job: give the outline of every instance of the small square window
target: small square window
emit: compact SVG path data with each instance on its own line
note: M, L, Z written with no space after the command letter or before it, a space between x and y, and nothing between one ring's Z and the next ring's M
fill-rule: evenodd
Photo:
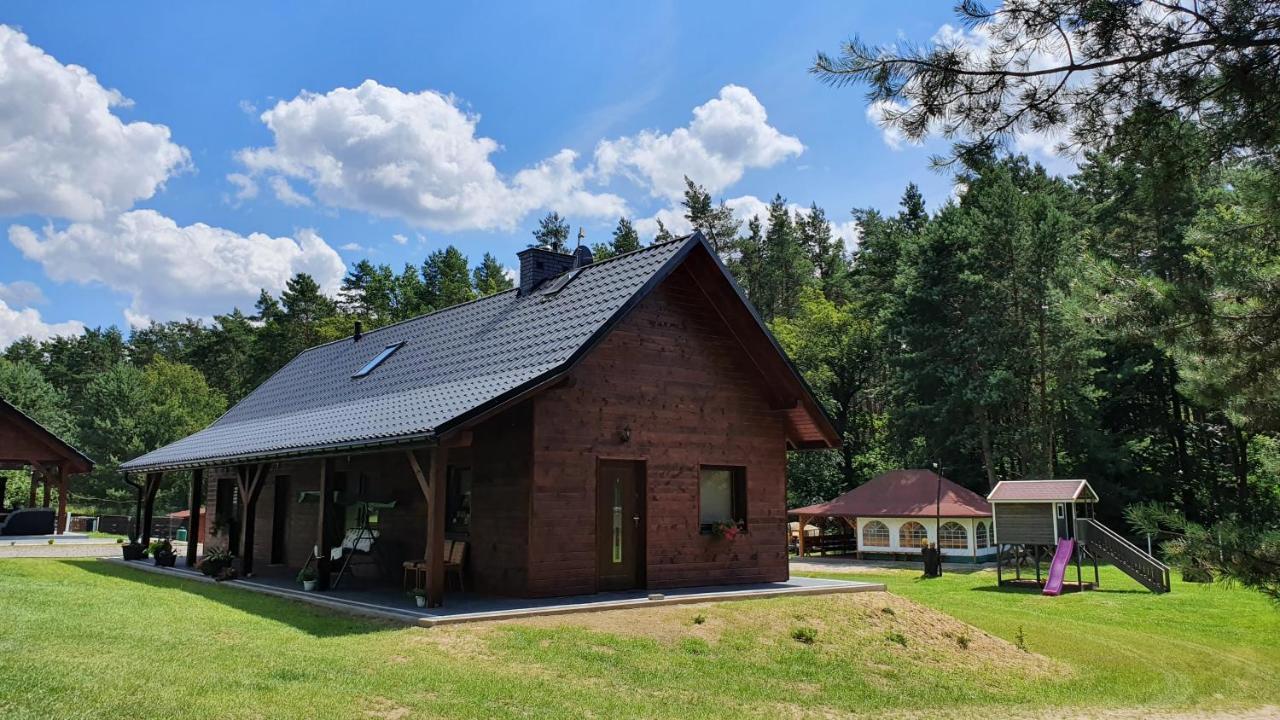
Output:
M715 523L733 523L746 530L746 493L745 470L740 467L702 466L700 474L699 499L700 529L704 532L709 532Z

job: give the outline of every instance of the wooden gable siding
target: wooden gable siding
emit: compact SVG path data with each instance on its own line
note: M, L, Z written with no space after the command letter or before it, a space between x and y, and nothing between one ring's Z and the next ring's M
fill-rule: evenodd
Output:
M999 544L1055 544L1055 529L1054 506L1049 503L1010 503L1001 502L993 504L993 515Z
M661 284L582 361L567 381L534 399L532 496L529 535L529 592L535 596L595 592L596 554L595 488L598 459L643 460L646 464L646 586L656 588L729 582L780 581L788 577L785 537L785 423L770 406L760 379L692 276L683 267ZM738 465L746 468L748 532L731 542L699 533L699 477L701 465ZM625 427L631 429L629 442L619 438Z

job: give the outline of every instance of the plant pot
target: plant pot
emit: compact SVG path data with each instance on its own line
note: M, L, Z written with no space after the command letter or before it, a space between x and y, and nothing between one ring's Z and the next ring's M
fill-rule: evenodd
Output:
M155 556L154 560L157 567L175 567L177 556L173 553L160 553Z
M124 560L140 560L145 558L146 554L145 548L139 544L126 544L122 546L122 554Z
M316 580L303 580L302 583L304 591L308 592L312 592L316 589L318 581Z
M426 603L427 597L418 595L420 596L415 596L415 603L417 607L422 608L426 608Z

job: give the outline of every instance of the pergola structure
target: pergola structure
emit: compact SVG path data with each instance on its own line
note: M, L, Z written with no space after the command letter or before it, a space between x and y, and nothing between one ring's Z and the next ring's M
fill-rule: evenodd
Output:
M63 533L66 526L67 480L68 476L90 472L95 465L88 457L6 401L0 398L0 470L19 470L30 468L32 480L28 507L37 507L37 488L44 486L40 505L46 508L51 506L51 491L55 486L58 491L56 533ZM7 488L7 478L0 477L0 505L2 505Z

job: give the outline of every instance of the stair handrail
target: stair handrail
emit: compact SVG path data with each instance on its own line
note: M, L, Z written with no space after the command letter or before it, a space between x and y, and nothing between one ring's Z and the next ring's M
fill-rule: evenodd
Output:
M1109 539L1114 541L1165 572L1169 572L1169 567L1145 551L1135 545L1111 529L1092 518L1078 518L1079 522L1084 522L1092 529L1096 529Z

